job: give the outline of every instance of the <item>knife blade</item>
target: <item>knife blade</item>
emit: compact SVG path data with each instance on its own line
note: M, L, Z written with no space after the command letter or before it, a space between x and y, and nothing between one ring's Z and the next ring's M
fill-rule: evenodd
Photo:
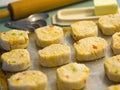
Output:
M41 27L46 26L47 25L46 20L49 16L47 13L41 13L39 14L35 14L31 15L27 18L21 19L22 20L12 21L12 20L7 22L5 25L7 27L12 29L25 30L26 30L30 32L34 32L35 29Z

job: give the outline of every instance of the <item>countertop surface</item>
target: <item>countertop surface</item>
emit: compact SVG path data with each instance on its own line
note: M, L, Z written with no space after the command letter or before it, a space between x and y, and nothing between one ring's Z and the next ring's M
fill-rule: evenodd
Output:
M52 22L51 17L57 13L57 11L61 10L62 9L74 8L83 7L90 7L94 6L93 1L94 0L88 0L75 4L67 6L57 9L47 12L49 14L49 18L47 19L47 23L48 25L52 25ZM10 30L10 28L5 27L5 25L4 24L11 19L8 18L6 19L4 19L0 20L0 32L2 32ZM118 3L120 7L120 0L118 0ZM4 9L2 8L0 8L0 9Z
M112 49L111 51L110 44L109 46L106 53L108 54L104 57L106 58L101 58L100 60L96 60L92 62L85 62L84 64L88 67L90 68L90 74L88 82L84 90L106 90L106 87L111 86L109 85L116 84L107 79L107 77L105 75L103 65L104 59L105 59L112 56L113 55L112 53ZM57 90L56 87L56 77L55 79L56 75L56 69L59 67L53 68L48 68L40 67L38 62L39 60L38 54L37 51L38 53L38 48L37 48L35 43L34 42L34 35L31 34L30 37L31 35L30 39L30 43L27 49L30 53L32 62L33 65L32 65L31 69L40 70L44 72L48 77L49 85L48 84L49 89L47 90ZM52 25L51 18L54 15L60 10L63 9L83 7L88 7L93 6L93 0L87 0L83 2L82 2L72 5L57 9L47 12L49 15L49 19L48 17L47 23L48 25ZM73 54L71 60L72 62L74 59L74 54L75 56L74 51L73 44L74 42L71 37L69 33L68 35L66 32L65 37L65 38L64 42L68 44L71 47L72 53ZM8 19L0 20L0 32L2 32L10 30L11 29L4 26L6 22L10 20L9 17ZM108 36L108 37L105 36L100 33L99 32L99 36L100 36L104 38L108 41L109 45L111 42L111 37ZM120 7L120 0L118 0L119 5ZM2 8L0 8L0 9L4 9Z
M57 13L57 11L61 10L62 9L74 8L81 7L86 7L93 6L93 0L88 0L75 4L67 6L57 9L47 12L49 14L49 18L47 19L47 23L48 25L52 25L52 22L51 17ZM11 19L9 18L5 19L0 20L0 32L2 32L10 30L10 28L5 27L5 23ZM0 9L4 9L5 8L0 8Z

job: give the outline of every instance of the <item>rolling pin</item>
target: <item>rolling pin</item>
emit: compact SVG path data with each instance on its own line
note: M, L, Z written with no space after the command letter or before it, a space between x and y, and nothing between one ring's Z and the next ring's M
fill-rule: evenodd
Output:
M0 13L0 19L6 18L10 16L13 20L15 20L27 17L28 16L35 13L46 12L44 11L52 10L56 8L63 7L61 6L69 5L75 3L77 3L84 0L19 0L21 1L17 1L9 4L7 8L8 9L1 10Z

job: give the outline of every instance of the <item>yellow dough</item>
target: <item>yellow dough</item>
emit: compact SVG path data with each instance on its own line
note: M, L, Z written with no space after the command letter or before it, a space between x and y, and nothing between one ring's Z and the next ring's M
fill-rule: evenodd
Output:
M47 90L47 78L45 74L39 71L31 70L27 71L25 71L18 73L17 73L11 76L8 80L8 84L9 90Z
M112 42L111 46L114 54L120 54L120 32L115 33L112 37Z
M54 67L69 63L69 62L71 58L71 51L70 47L66 44L53 44L51 45L46 47L41 50L38 51L40 59L40 65L47 67Z
M13 72L20 71L24 70L30 67L31 65L29 52L25 49L13 49L15 50L10 50L12 51L4 53L1 55L2 63L2 69L5 71Z
M111 57L106 60L105 59L104 66L105 72L108 78L112 81L116 82L120 82L120 55L116 55L116 56Z
M77 61L88 61L95 60L101 58L105 56L107 47L108 45L106 40L100 37L90 37L82 39L75 43L74 44L75 51L76 53L76 57L75 57Z
M98 34L98 28L95 22L91 21L79 21L74 23L71 25L72 31L71 29L71 34L74 40L78 41L79 40L83 38L95 36L99 35Z
M44 26L46 27L39 28L35 30L36 38L36 44L40 47L44 47L48 46L52 44L57 44L62 42L64 37L63 29L61 27L55 26Z
M27 47L29 43L28 33L26 31L18 30L11 30L9 31L0 33L0 46L5 50L19 49L22 49L27 48Z
M120 84L116 85L112 85L107 88L107 90L120 90Z
M89 69L83 64L72 63L65 65L57 69L57 84L58 90L79 90L85 87L86 85L87 79L89 75Z
M112 35L117 32L120 32L120 14L116 14L114 15L109 15L101 16L98 21L98 24L101 30L104 35Z

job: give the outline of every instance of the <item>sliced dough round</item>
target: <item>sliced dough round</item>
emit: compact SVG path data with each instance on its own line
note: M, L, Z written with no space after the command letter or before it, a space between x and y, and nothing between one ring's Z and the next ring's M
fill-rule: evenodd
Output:
M69 64L68 64L57 69L57 84L58 90L79 90L85 87L87 79L89 75L89 69L83 64L71 63Z
M53 44L49 46L44 48L44 49L38 51L40 59L40 63L42 66L49 67L54 67L59 66L64 64L69 63L71 56L71 51L70 47L66 44Z
M111 46L114 54L120 54L120 32L115 33L112 37L112 42Z
M107 40L102 39L104 38L96 37L90 37L82 39L75 43L74 42L74 46L76 54L76 60L81 61L89 61L98 59L104 57L106 53L106 49L108 45L106 41Z
M18 30L11 30L9 31L0 33L0 46L5 50L19 49L22 49L27 48L29 42L28 33L26 31Z
M74 39L75 41L76 39L76 41L81 39L84 38L93 36L97 36L98 34L98 28L96 24L94 23L96 22L90 21L80 21L75 23L74 23L70 26L72 27L71 34Z
M107 76L110 80L116 82L120 82L120 55L116 55L118 56L114 56L106 60L105 60L104 64L104 68Z
M63 29L61 27L55 26L44 26L46 27L39 28L35 30L36 38L36 44L40 47L45 47L52 44L57 44L62 42L64 37Z
M112 35L116 32L119 32L120 30L120 14L116 14L114 15L106 15L99 18L98 23L100 28L104 35Z
M24 70L30 67L31 66L29 52L25 49L13 49L15 50L11 50L10 52L3 53L1 57L2 61L2 69L5 71L14 72Z
M9 90L46 90L47 86L47 78L45 74L39 71L35 71L35 70L32 71L28 70L30 71L19 72L21 73L16 73L16 74L11 76L8 80L8 84Z
M120 90L120 84L116 85L112 85L107 88L107 90Z

